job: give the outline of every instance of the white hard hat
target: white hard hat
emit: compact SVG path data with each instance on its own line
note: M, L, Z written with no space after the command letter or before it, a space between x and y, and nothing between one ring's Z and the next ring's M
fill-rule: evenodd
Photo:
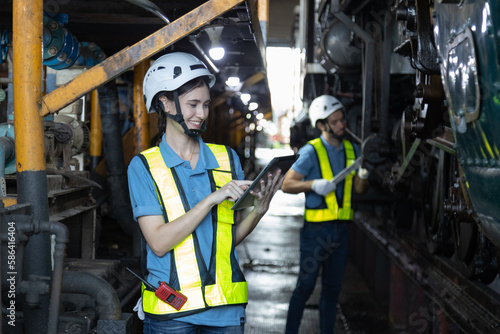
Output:
M341 102L336 98L332 96L328 95L323 95L314 99L311 104L309 108L309 117L311 121L311 125L315 127L318 120L325 119L333 113L344 108Z
M189 81L198 77L207 76L209 79L209 89L215 84L215 76L209 71L204 63L191 54L182 52L173 52L159 57L148 70L144 78L143 85L143 89L144 99L148 113L155 110L150 110L152 101L156 94L162 91L174 91Z

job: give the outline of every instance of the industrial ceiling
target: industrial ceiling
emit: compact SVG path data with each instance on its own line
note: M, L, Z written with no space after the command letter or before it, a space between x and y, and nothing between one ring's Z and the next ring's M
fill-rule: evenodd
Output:
M204 22L183 36L181 32L176 40L153 55L152 59L171 51L185 51L193 53L206 62L218 78L214 92L223 102L234 103L238 109L238 99L231 98L239 93L248 93L252 95L268 119L272 111L266 72L265 46L290 46L294 16L293 9L299 1L271 0L267 3L254 1L241 1L230 10L224 12L208 22ZM81 43L93 43L104 53L103 57L109 57L135 44L202 5L211 5L216 6L224 1L207 1L185 0L181 1L161 0L47 0L43 2L44 14L50 15L61 22L68 31ZM223 26L220 41L226 51L224 58L218 61L212 60L207 55L211 42L206 27ZM12 17L13 7L18 2L10 0L0 3L0 28L12 32ZM228 77L237 75L241 81L240 86L229 90L225 82ZM262 17L262 3L266 4L264 9Z

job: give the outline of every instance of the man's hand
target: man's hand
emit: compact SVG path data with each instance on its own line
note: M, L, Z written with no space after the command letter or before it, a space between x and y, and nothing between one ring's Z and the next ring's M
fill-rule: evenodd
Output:
M361 179L367 179L369 175L369 173L367 169L363 168L359 168L358 171L358 177Z
M315 180L314 180L311 187L314 192L322 196L325 196L336 189L336 184L326 179L317 179Z

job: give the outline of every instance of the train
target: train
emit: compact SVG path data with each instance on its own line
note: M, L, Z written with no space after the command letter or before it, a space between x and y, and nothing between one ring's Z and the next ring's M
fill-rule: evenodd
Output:
M488 284L498 277L500 246L500 207L497 200L500 194L499 136L497 130L500 123L499 83L500 69L500 5L494 1L441 0L355 1L322 1L314 6L311 2L301 2L297 24L296 47L306 50L302 85L304 108L296 115L292 130L291 145L298 149L314 134L307 117L307 106L317 95L328 94L338 97L344 103L352 140L356 140L363 146L364 164L371 172L370 180L375 194L374 199L387 197L388 210L384 212L387 228L407 229L430 254L450 259L456 269L468 278Z

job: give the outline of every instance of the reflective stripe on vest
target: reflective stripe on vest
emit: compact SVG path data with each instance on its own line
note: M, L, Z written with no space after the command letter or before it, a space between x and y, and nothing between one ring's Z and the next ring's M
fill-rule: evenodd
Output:
M142 299L144 312L167 319L183 316L186 312L195 313L208 307L232 304L246 304L248 300L247 284L237 262L234 257L234 248L233 233L235 213L231 208L233 203L227 200L212 209L212 216L215 238L210 263L213 268L208 268L208 277L201 277L203 263L199 263L195 254L202 254L198 244L194 239L195 231L172 250L175 266L176 275L178 279L180 290L188 299L186 303L179 311L157 298L152 291L142 288ZM179 182L171 169L166 166L158 147L154 147L141 153L146 159L152 176L155 182L158 198L166 213L165 222L172 221L184 214L190 208L185 208L186 200ZM233 168L230 157L230 153L225 146L208 144L219 164L219 168L208 171L212 190L218 189L233 179Z
M307 222L324 222L336 220L353 220L353 211L351 207L351 202L353 179L356 171L352 171L344 180L343 205L339 209L335 191L333 191L325 197L325 200L327 208L321 209L305 209L304 217ZM314 148L317 154L319 162L322 178L330 180L334 178L332 169L328 157L327 152L320 138L317 138L309 142ZM343 140L346 158L346 167L355 162L355 153L351 142L347 140Z

